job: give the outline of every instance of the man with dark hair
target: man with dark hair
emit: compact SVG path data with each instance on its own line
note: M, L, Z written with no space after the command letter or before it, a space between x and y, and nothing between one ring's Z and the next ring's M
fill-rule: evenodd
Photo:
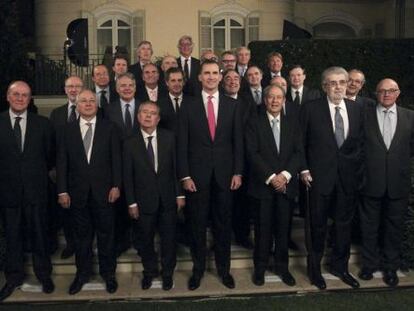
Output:
M253 65L248 68L246 74L247 79L248 83L248 88L243 89L243 93L246 99L257 108L257 113L262 113L265 109L264 110L263 94L263 90L261 82L262 82L263 74L262 70L257 66Z
M222 78L219 66L217 62L206 60L201 66L199 77L203 89L194 101L183 106L180 111L180 120L178 138L178 174L186 194L188 205L185 210L187 218L189 222L191 243L190 244L193 261L193 274L189 280L188 286L191 291L199 288L206 266L206 229L209 217L211 215L213 232L215 243L214 251L217 271L224 285L229 288L235 288L234 280L230 273L231 213L231 191L239 188L241 184L241 176L243 168L243 136L241 119L237 112L236 102L232 99L219 93L218 87Z
M138 111L138 121L140 125L140 132L126 140L124 146L124 174L126 199L130 216L134 221L135 239L140 240L140 255L142 259L144 276L141 282L141 286L143 290L151 288L153 278L159 275L157 255L154 249L154 238L157 227L160 233L162 278L162 288L169 291L173 285L173 275L176 262L176 242L175 238L177 213L185 204L185 199L181 195L180 186L176 174L176 145L174 133L157 127L160 117L158 104L148 101L141 104Z
M106 106L117 99L118 95L115 89L111 88L110 79L108 70L106 66L101 64L94 67L92 73L92 80L94 84L93 90L95 91L99 108L103 111L106 111Z
M236 69L236 65L237 61L236 56L232 51L224 51L221 55L221 67L223 70Z
M267 57L267 67L265 71L264 69L262 84L263 88L264 88L270 84L271 79L278 76L282 76L281 69L282 71L283 63L283 57L281 53L277 52L271 52Z
M58 202L64 208L70 208L73 216L75 243L76 266L77 270L75 278L69 289L69 294L73 295L79 292L88 281L92 273L92 246L95 231L97 236L99 265L99 271L106 284L106 290L110 293L114 293L117 289L118 284L115 278L116 262L114 239L114 214L113 205L119 197L122 180L121 146L119 132L114 124L104 119L97 118L98 107L95 93L89 90L82 90L77 97L77 108L80 116L79 121L70 123L65 127L58 149L57 164L57 182Z
M24 265L24 248L29 246L31 250L34 273L41 284L43 293L53 293L54 285L51 278L52 266L47 245L47 228L48 172L53 165L53 142L50 123L47 119L27 111L31 96L31 89L25 81L15 81L10 84L7 90L7 99L10 109L0 114L0 210L3 222L6 243L4 271L6 282L0 292L0 303L22 285L25 276Z
M143 69L144 65L145 65L151 62L151 59L153 54L153 50L151 42L146 40L143 40L138 44L137 49L137 61L136 63L129 66L128 71L134 75L136 83L136 87L139 88L143 86L144 82L142 78Z

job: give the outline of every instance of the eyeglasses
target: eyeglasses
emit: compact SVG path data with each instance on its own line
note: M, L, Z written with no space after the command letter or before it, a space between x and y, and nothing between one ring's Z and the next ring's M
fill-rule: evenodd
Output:
M65 88L72 89L72 88L79 89L80 89L84 86L80 85L65 85Z
M385 95L389 94L392 95L400 91L399 89L381 89L377 91L376 94L381 95Z
M342 80L338 81L329 81L324 84L328 86L331 87L345 86L347 85L347 81L345 80Z

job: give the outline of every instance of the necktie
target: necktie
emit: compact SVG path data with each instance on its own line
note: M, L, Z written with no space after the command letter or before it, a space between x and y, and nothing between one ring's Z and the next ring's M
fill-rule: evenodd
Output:
M188 63L188 59L185 59L184 72L187 79L188 80L190 75Z
M299 91L296 91L295 93L296 95L294 100L294 104L299 105L300 105L300 100Z
M100 95L100 108L104 108L108 105L108 101L106 96L106 92L105 90L101 90Z
M179 98L177 97L174 98L175 104L175 112L178 113L179 111Z
M13 129L16 140L16 142L18 146L19 151L22 152L22 135L20 123L21 117L17 116L15 119L14 127Z
M132 120L131 115L129 110L130 104L126 104L125 107L124 119L125 123L125 128L128 135L131 134L132 130Z
M92 123L88 122L85 124L89 127L88 128L83 139L83 143L86 157L87 157L89 163L88 154L91 146L92 140Z
M275 118L271 121L272 125L272 130L274 138L277 147L278 153L280 149L280 131L278 125L279 120Z
M212 100L213 96L208 96L207 109L208 126L209 126L210 135L213 141L214 141L215 136L216 124L215 119L214 106Z
M255 101L257 105L261 105L261 97L260 90L257 89L253 92L255 92Z
M390 146L392 139L392 135L391 130L392 132L391 125L391 114L392 112L385 109L383 112L384 112L383 127L383 136L384 142L388 150Z
M156 102L157 100L157 91L154 89L150 89L149 92L149 96L150 100Z
M335 107L335 118L334 116L335 122L335 137L337 144L338 147L340 148L342 145L344 141L344 126L343 119L340 113L340 107L336 106L338 107Z
M147 150L148 156L153 168L155 169L155 157L154 150L152 144L152 140L153 136L148 136L148 141Z
M75 108L76 110L76 106L74 105L73 104L70 108L71 110L68 120L68 122L72 122L76 120L77 118Z

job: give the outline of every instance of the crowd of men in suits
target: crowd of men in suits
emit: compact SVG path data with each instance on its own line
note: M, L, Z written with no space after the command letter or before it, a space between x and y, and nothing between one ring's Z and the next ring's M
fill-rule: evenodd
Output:
M400 93L397 81L385 77L377 84L376 101L359 95L366 79L361 71L332 67L325 69L321 76L322 93L305 86L306 72L300 64L288 69L288 83L282 75L283 57L276 51L269 55L266 70L250 63L250 50L244 47L222 53L220 60L211 50L203 52L200 61L192 56L193 43L191 36L182 36L178 42L180 57L165 56L159 67L151 62L153 51L150 41L142 41L137 48L138 62L128 67L128 60L119 55L114 57L112 79L106 66L98 65L92 71L93 90L85 89L79 76L69 76L64 83L68 103L52 111L49 120L27 111L32 91L25 81L15 81L8 86L7 97L11 109L0 115L0 207L4 223L6 241L5 284L0 293L0 301L10 296L24 281L24 251L31 250L34 270L45 294L53 292L51 253L57 249L56 233L62 226L67 243L61 258L75 257L77 272L68 292L72 295L78 293L92 275L92 244L96 234L99 270L109 293L117 291L116 258L133 245L143 263L142 290L150 288L155 277L162 276L162 289L169 290L173 287L173 275L176 264L176 243L183 238L191 251L193 266L187 289L194 290L200 286L206 267L206 232L209 225L214 238L214 255L218 277L227 288L235 288L235 281L230 272L232 230L236 244L254 249L253 283L259 287L265 283L265 271L269 269L269 257L273 255L273 271L288 287L297 284L289 269L289 254L292 213L297 207L306 215L307 267L310 282L321 290L327 287L320 268L328 229L328 218L332 218L329 271L354 289L359 287L359 282L348 271L353 220L358 213L362 237L362 266L358 277L369 281L377 270L383 270L383 281L390 286L397 286L403 224L411 184L410 159L414 152L414 113L395 104ZM155 232L160 234L160 262L154 246ZM254 241L250 240L250 218L254 219ZM184 213L185 225L180 227L179 213ZM48 202L58 204L51 214Z

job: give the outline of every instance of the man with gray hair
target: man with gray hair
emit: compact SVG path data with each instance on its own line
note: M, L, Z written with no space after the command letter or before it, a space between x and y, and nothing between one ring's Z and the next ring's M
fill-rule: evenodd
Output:
M355 205L354 201L360 179L362 148L362 130L363 118L360 106L354 104L345 98L348 75L347 71L340 67L330 67L322 73L322 87L326 95L319 99L305 103L301 110L301 118L302 130L306 158L301 171L301 178L310 191L310 217L306 220L310 222L311 236L308 246L308 272L311 283L320 289L326 289L326 284L321 272L321 261L324 254L328 215L332 215L334 222L334 244L330 260L330 272L339 278L345 283L354 288L358 288L359 284L348 271L348 262L350 255L351 231Z
M357 69L352 69L348 71L348 73L349 77L346 92L346 97L360 105L365 106L375 106L375 101L371 98L360 95L362 89L365 84L365 76L363 72Z
M190 95L194 95L196 90L201 90L200 85L198 79L198 75L200 71L200 60L191 56L193 50L194 44L191 36L187 35L183 35L179 40L177 45L180 55L177 59L178 67L182 69L185 75L186 83L184 87L184 93Z
M152 45L150 41L143 40L138 44L137 49L137 62L129 67L128 70L130 72L134 75L136 81L137 87L138 88L144 85L144 82L142 76L143 71L143 67L147 64L151 62L151 59L153 54L153 50Z

